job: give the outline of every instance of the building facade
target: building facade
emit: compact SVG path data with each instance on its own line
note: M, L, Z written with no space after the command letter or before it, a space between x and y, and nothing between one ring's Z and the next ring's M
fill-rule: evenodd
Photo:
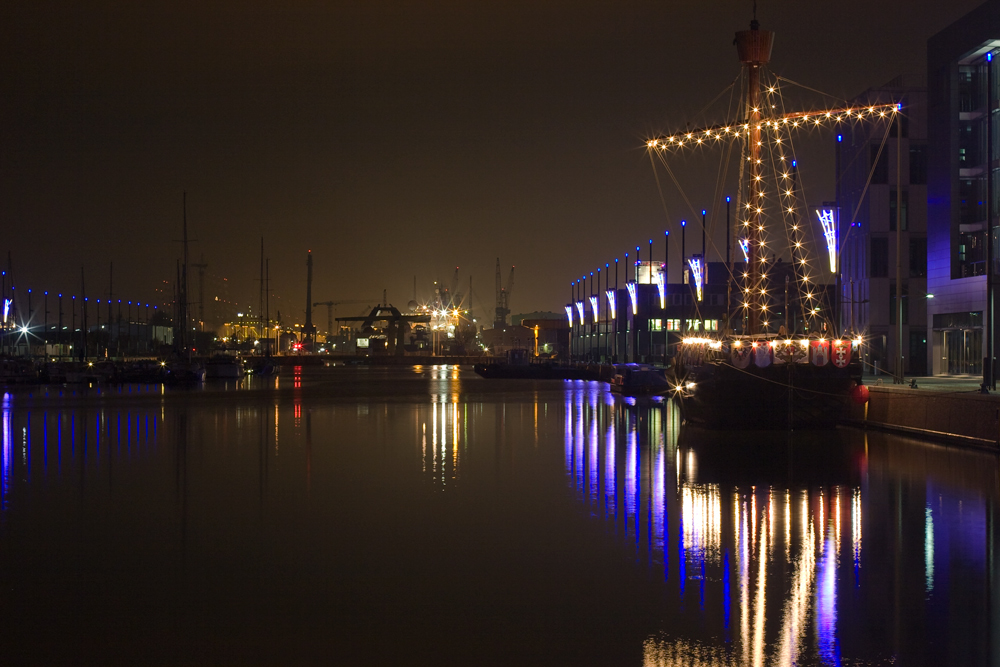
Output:
M840 129L836 138L837 200L832 206L839 211L840 259L840 283L839 316L840 330L862 333L865 337L866 373L892 372L900 336L895 324L900 311L896 305L897 259L902 286L902 349L905 374L924 375L928 372L927 297L927 97L925 88L906 85L901 77L881 87L871 89L852 100L854 105L901 104L900 125L890 120L858 123Z
M928 186L928 292L934 296L928 302L928 323L931 333L929 366L933 374L962 375L982 375L985 354L984 333L995 330L987 321L987 226L996 224L998 211L997 164L997 103L1000 86L1000 67L993 64L993 53L1000 53L1000 0L990 0L928 40L928 133L927 164ZM998 256L993 238L993 257Z

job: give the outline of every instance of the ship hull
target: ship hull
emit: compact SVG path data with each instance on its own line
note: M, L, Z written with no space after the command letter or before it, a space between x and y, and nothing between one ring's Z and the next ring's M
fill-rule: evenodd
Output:
M861 364L854 362L841 369L829 364L820 367L810 364L775 364L762 368L751 366L745 369L737 368L727 361L717 360L695 367L679 370L674 379L680 389L676 392L685 420L711 428L731 430L828 428L834 426L845 410L852 388L861 382Z

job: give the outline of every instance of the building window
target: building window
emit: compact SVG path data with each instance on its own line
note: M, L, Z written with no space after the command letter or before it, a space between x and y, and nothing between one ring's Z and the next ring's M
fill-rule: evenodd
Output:
M680 321L679 319L667 319L666 322L666 327L667 331L678 332L681 330Z
M888 181L888 166L887 151L883 148L880 153L881 144L872 143L870 147L871 156L872 174L871 184L886 184Z
M911 185L927 185L927 169L926 146L921 145L915 146L911 145L909 159L910 159L909 168L909 181Z
M910 238L909 245L909 275L915 277L927 276L927 241L925 237L918 238Z
M718 331L718 320L704 320L704 331Z
M875 278L888 276L888 239L883 237L871 237L871 258L870 277Z
M651 319L650 322L650 331L658 332L663 331L663 320L659 319Z
M896 213L897 197L897 189L890 189L889 210L889 231L896 231L896 223L897 217ZM903 190L901 194L902 206L902 231L908 231L908 191Z
M687 322L687 331L700 331L701 320L696 320L689 319Z
M963 311L965 312L936 314L933 315L933 328L937 330L946 329L961 329L982 328L982 311Z

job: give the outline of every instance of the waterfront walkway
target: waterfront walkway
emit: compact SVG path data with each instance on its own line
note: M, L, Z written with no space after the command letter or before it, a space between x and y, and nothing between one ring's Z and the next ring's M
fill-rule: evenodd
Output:
M981 376L915 377L916 388L911 386L912 378L907 378L903 384L893 384L891 376L865 376L864 383L871 390L868 405L850 405L843 421L850 425L908 434L922 439L987 449L1000 453L1000 391L980 394Z

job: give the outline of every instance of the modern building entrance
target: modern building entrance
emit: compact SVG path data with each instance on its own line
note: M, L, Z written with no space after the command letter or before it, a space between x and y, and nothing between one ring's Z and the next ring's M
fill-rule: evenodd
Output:
M982 373L983 348L982 311L952 314L934 314L934 373L952 375L978 375Z

